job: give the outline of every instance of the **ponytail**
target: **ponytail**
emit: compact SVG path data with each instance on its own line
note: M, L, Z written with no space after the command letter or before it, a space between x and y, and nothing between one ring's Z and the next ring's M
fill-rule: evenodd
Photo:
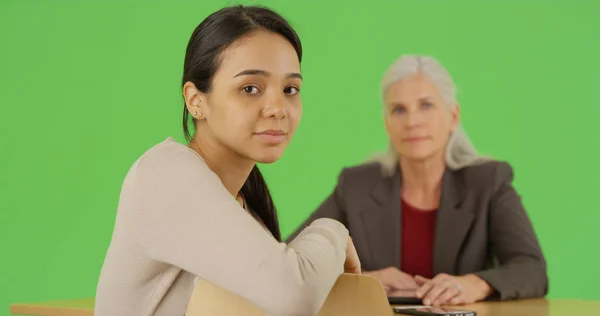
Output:
M281 241L281 234L276 209L266 183L257 165L255 165L246 181L242 187L241 192L250 210L256 214L262 221L277 241Z

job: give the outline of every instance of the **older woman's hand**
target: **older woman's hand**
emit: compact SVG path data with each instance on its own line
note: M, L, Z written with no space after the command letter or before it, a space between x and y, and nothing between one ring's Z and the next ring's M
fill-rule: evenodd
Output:
M408 290L414 290L418 288L418 285L415 280L412 276L399 270L398 268L392 266L379 270L364 272L363 274L375 277L380 281L388 294L399 291Z
M423 304L435 306L446 305L456 305L473 303L484 299L493 293L493 290L487 282L473 274L469 274L462 276L454 276L442 273L437 275L432 279L416 276L415 279L418 285L420 286L416 293L417 297L423 299Z

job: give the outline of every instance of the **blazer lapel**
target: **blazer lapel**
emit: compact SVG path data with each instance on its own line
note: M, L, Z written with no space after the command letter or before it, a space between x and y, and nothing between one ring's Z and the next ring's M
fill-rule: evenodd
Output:
M456 274L456 261L463 242L473 222L475 215L469 209L460 208L465 196L465 191L462 185L452 170L447 170L444 175L442 183L442 189L440 203L437 215L434 242L434 254L433 259L434 267L434 274L443 273Z
M371 192L371 196L376 206L372 208L363 208L361 215L369 245L371 258L370 262L371 268L381 269L391 265L399 268L400 262L400 193L400 176L398 172L392 177L382 177L381 181L375 186Z

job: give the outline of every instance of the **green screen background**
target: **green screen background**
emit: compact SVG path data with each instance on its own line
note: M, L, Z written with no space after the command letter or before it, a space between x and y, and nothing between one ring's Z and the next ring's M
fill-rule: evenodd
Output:
M516 184L534 224L549 263L550 298L600 299L598 266L599 216L597 199L600 182L599 128L595 126L599 114L598 77L600 70L600 2L588 1L330 1L272 1L257 2L278 9L297 29L305 47L303 99L305 111L298 133L284 157L274 165L262 166L280 213L283 235L289 234L332 190L340 168L361 162L371 153L385 149L387 143L381 121L377 86L384 69L402 53L432 54L451 71L457 82L464 126L481 152L509 162L515 167ZM0 315L8 315L9 303L93 296L103 258L111 236L121 183L129 167L146 149L170 136L182 141L180 118L182 103L179 89L185 45L194 27L209 13L233 1L28 1L0 1L0 250Z

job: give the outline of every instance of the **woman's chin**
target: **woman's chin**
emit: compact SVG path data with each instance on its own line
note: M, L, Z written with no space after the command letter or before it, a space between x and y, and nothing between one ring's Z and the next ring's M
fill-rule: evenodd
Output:
M436 152L432 150L414 150L410 151L405 151L404 153L400 153L401 156L408 160L417 162L427 160L434 156L435 156Z
M261 153L261 154L255 156L254 159L256 162L264 164L268 164L277 162L281 157L283 153L283 151L271 150L270 151Z

